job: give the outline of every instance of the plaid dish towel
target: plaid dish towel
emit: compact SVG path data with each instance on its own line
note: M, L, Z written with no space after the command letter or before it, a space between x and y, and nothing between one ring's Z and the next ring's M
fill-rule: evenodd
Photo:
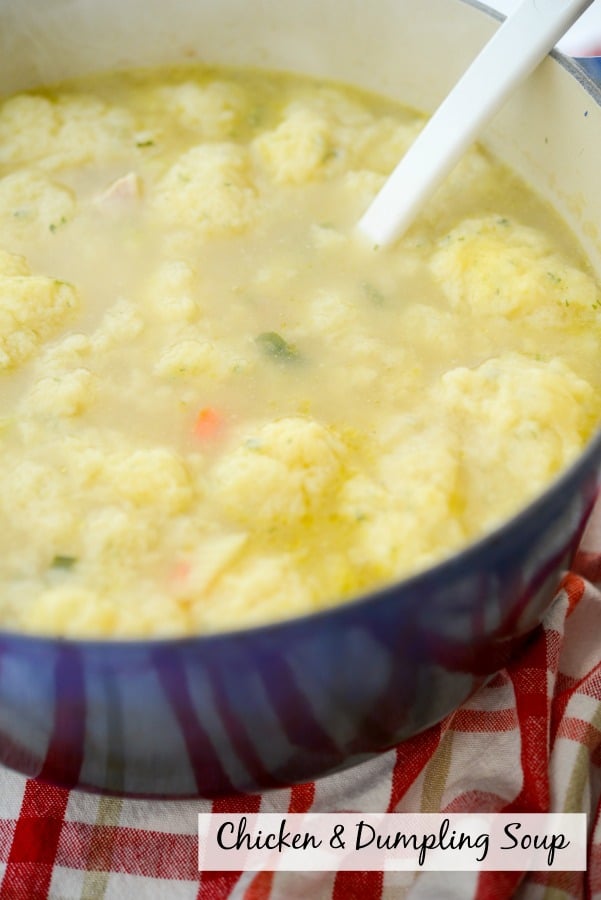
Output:
M259 796L165 802L97 797L34 782L7 770L0 770L0 900L114 900L120 898L175 900L288 900L310 897L314 900L472 900L590 898L601 897L601 507L598 503L571 572L566 575L544 623L521 658L498 675L444 722L389 752L348 771L311 783ZM269 873L198 873L197 868L197 813L212 811L224 812L438 812L508 812L585 811L589 816L590 845L588 873Z

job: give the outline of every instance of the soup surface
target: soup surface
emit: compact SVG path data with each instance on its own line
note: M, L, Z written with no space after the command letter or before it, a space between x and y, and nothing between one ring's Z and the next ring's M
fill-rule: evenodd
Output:
M0 106L0 623L12 629L77 636L181 635L244 627L315 610L426 567L498 525L543 489L582 449L600 417L601 294L566 227L518 179L478 147L468 154L402 241L389 250L365 245L353 226L423 124L422 117L382 99L329 84L254 71L182 69L112 75L6 99Z

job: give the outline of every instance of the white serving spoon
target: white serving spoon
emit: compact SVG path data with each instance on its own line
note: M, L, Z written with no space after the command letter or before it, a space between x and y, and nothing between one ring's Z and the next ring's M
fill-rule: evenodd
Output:
M392 242L408 228L426 200L430 196L472 143L488 120L496 113L512 90L526 78L593 0L523 0L516 10L510 14L443 102L397 166L358 223L358 230L375 245L383 246Z

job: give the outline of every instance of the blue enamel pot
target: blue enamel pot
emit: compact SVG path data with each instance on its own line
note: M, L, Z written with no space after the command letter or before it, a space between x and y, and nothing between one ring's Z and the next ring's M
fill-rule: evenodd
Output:
M576 463L519 515L452 558L416 576L327 611L264 627L197 638L131 642L59 640L0 633L0 762L29 775L70 787L141 796L210 796L262 790L318 777L365 760L441 720L528 644L558 588L562 572L569 566L598 492L601 463L601 435L597 434ZM494 15L480 4L449 0L374 0L369 5L318 0L299 3L267 0L258 5L238 0L177 0L167 5L157 0L65 4L55 0L4 0L0 5L0 88L5 92L90 71L182 60L196 55L209 62L252 64L335 78L398 97L410 105L431 111L497 25ZM554 54L498 115L484 138L487 145L554 202L576 232L600 271L601 182L597 175L601 144L601 93L576 65Z

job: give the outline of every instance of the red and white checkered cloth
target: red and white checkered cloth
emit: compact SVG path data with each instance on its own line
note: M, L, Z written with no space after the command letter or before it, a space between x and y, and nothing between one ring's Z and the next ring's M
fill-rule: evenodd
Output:
M354 769L311 783L263 795L200 801L161 802L97 797L42 784L0 768L0 900L113 900L119 898L174 900L219 900L226 897L242 900L293 900L297 898L344 900L452 900L500 900L514 896L526 900L601 897L601 502L588 528L572 572L565 576L554 604L526 653L438 726ZM446 811L586 812L589 816L590 845L588 873L244 873L239 875L197 872L197 813L213 810L224 812Z

